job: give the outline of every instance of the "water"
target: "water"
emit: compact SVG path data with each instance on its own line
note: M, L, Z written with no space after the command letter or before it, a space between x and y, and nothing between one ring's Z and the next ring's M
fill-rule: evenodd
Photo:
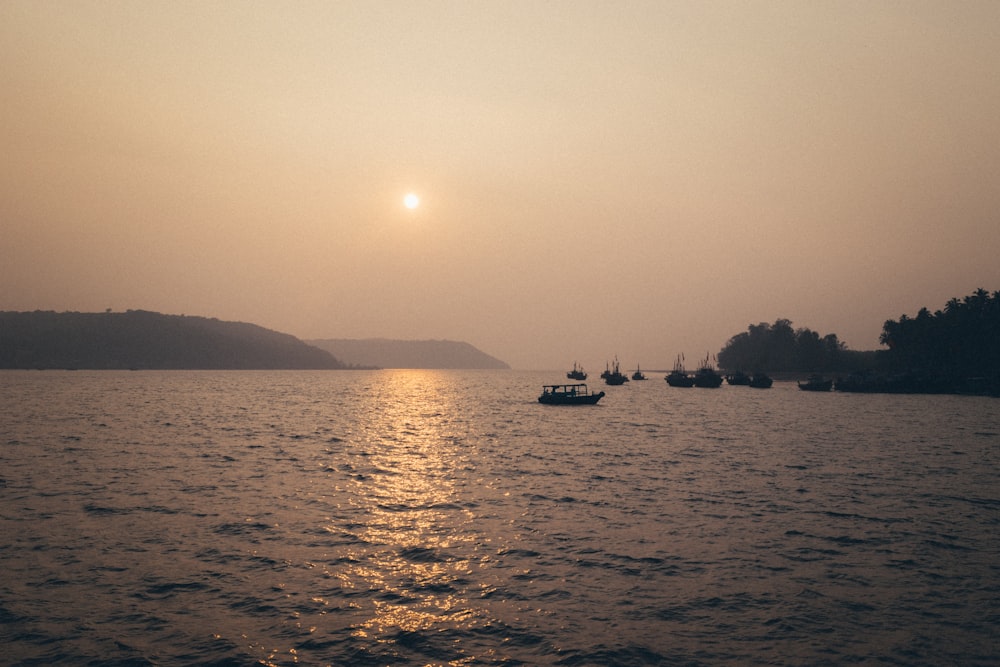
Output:
M991 665L1000 660L1000 402L983 397L816 394L779 382L770 391L724 386L718 390L669 388L661 376L611 389L598 407L551 407L535 403L541 384L560 380L559 374L512 372L7 372L0 377L0 662L14 665L607 665L826 664Z

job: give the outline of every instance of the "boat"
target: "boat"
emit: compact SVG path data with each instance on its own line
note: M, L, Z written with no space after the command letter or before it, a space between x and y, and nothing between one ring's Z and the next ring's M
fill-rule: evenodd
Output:
M921 394L975 393L975 385L985 386L985 380L978 382L963 382L947 375L930 374L916 371L904 371L899 373L889 374L871 372L853 373L846 378L837 377L832 390L840 392L867 393ZM972 392L959 390L963 384L971 388ZM979 390L980 394L989 393Z
M673 368L671 372L667 375L665 379L669 386L674 387L690 387L694 386L694 379L685 371L683 363L683 355L678 355Z
M705 388L716 388L720 387L723 381L722 376L717 373L710 359L710 357L707 353L706 357L699 366L693 377L694 386Z
M729 385L744 386L749 385L751 381L751 377L741 371L739 371L726 375L726 381Z
M590 393L585 383L544 385L542 394L538 398L538 402L547 405L594 405L606 394L602 391L597 393Z
M801 382L797 382L799 389L806 391L830 391L833 386L833 380L824 378L820 375L814 374L809 377L805 383Z
M581 381L587 379L587 374L584 370L582 366L578 366L576 362L574 362L573 369L566 374L567 379L579 380Z
M765 374L761 373L755 373L749 380L748 385L753 388L771 388L773 383L773 379Z
M601 376L608 385L616 386L621 385L629 381L628 376L622 373L621 374L619 363L616 356L613 366L608 366Z
M638 365L636 371L632 374L631 379L637 381L647 380L647 378L641 371Z

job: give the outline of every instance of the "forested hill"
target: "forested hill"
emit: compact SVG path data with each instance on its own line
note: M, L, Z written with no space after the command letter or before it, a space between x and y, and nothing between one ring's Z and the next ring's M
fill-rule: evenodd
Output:
M384 339L325 339L306 341L311 344L328 351L346 363L387 368L452 369L510 369L509 365L479 350L468 343L444 340L424 340L420 341Z
M0 312L0 368L159 369L344 369L344 365L328 352L309 345L292 336L246 323L220 321L216 319L133 310L123 313L91 313L39 311L31 312Z

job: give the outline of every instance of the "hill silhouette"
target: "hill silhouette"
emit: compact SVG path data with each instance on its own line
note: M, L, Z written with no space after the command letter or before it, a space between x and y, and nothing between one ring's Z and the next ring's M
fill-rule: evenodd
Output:
M327 351L347 363L385 368L456 369L510 369L509 365L479 350L468 343L444 340L399 340L375 338L371 339L323 339L305 341Z
M328 352L309 345L293 336L246 323L221 321L213 318L163 314L131 309L124 313L92 313L40 311L28 312L0 312L0 368L159 369L231 369L236 370L269 369L343 369L347 367Z

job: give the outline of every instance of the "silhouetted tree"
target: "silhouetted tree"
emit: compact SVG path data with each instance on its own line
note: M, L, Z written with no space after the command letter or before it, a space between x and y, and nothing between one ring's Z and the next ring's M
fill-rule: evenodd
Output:
M833 333L823 337L807 328L793 329L791 320L780 318L772 324L763 323L748 326L748 331L732 337L718 354L720 367L730 370L777 372L819 372L839 370L844 362L842 358L845 347Z
M946 303L943 309L931 314L927 308L921 308L914 319L902 314L898 321L886 320L879 341L888 347L891 367L898 372L917 372L951 378L957 382L975 376L988 378L995 382L1000 378L1000 292L990 293L981 288L962 299L953 298Z

